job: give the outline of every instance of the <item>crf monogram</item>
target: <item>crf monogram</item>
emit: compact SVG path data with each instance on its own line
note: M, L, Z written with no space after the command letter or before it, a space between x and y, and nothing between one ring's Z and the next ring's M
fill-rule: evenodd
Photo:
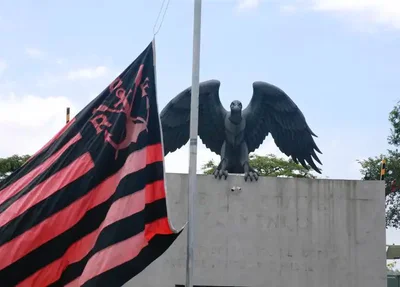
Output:
M121 87L123 83L121 79L117 78L109 87L110 93L115 92L115 96L119 99L112 107L101 105L93 111L93 114L100 112L102 112L90 120L96 130L97 134L104 132L104 140L112 146L116 151L115 159L117 159L119 151L128 147L132 143L136 143L140 134L147 130L149 115L149 99L147 96L147 89L149 86L149 79L145 78L142 82L143 64L139 68L134 84L134 90L130 89L127 93L124 88ZM112 127L112 123L110 123L105 113L103 112L122 113L126 115L125 128L125 138L118 143L114 142L111 134L108 129ZM140 94L143 99L145 96L146 104L146 118L132 116L132 110L135 97L137 94L138 87L140 87ZM129 97L133 92L132 98L129 102Z

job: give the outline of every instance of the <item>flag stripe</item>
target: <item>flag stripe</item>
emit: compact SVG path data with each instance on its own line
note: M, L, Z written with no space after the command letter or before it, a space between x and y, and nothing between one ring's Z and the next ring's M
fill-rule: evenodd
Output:
M0 262L0 283L1 287L24 286L65 286L76 281L77 285L119 287L145 268L168 248L178 235L173 233L168 222L164 183L164 168L160 126L156 95L152 43L130 66L94 100L84 109L25 164L4 181L0 186ZM82 137L71 143L77 136Z
M180 231L179 233L167 235L156 235L141 251L136 257L120 265L116 268L113 268L93 278L81 286L84 287L100 287L121 286L142 271L155 260L166 251L169 247L181 233ZM153 276L157 276L156 272ZM60 287L64 285L57 285Z
M9 177L0 184L0 189L14 183L41 164L55 153L64 145L73 138L71 134L80 133L91 133L95 132L93 128L86 124L90 117L84 114L88 112L92 114L92 109L87 110L88 106L76 116L75 124L57 138L48 148L25 165L23 169ZM96 178L100 179L101 175L108 176L118 170L123 164L120 159L126 158L132 151L144 148L146 146L157 144L161 143L161 135L159 131L155 133L149 133L144 137L139 137L138 142L135 144L119 152L119 158L111 165L106 169L99 169ZM68 157L63 156L60 164L65 166L65 161L70 161L69 156L78 156L76 153L82 154L88 148L86 140L74 145L73 150L68 150ZM149 130L158 130L158 116L156 108L150 115L148 125ZM106 144L101 147L102 151L102 157L98 158L99 164L105 159L110 156L106 154L110 152L115 156L115 151L110 145ZM38 182L32 182L23 190L31 190ZM86 129L78 128L83 125L85 125ZM41 175L39 179L44 180L43 175ZM0 212L4 209L0 204ZM99 105L102 101L95 100ZM97 142L92 148L96 149ZM55 167L60 168L60 166ZM105 172L109 174L104 174Z
M27 185L36 177L47 169L71 146L82 138L81 134L78 134L74 137L58 151L50 157L42 164L37 167L27 174L12 184L5 188L0 191L0 205L12 196L16 194Z
M25 232L41 223L47 219L53 216L58 212L71 205L75 201L84 196L94 188L91 179L95 176L96 170L92 169L83 177L81 177L34 206L24 212L24 213L8 222L8 223L0 228L0 234L3 234L0 238L0 246L24 234ZM22 221L25 224L21 224Z
M38 176L32 180L17 193L9 198L4 202L0 206L0 213L7 209L20 198L24 196L34 189L37 185L47 180L56 173L69 165L79 157L88 151L82 148L84 147L85 143L84 141L79 141L79 142L71 146L65 151L64 156L59 157L56 161ZM97 173L95 171L91 178ZM1 237L0 242L3 242ZM88 191L86 190L84 193ZM89 181L92 182L92 180Z
M145 225L167 216L165 201L164 199L147 205L144 210L122 219L104 228L101 232L94 246L86 256L80 260L69 265L64 271L60 279L49 286L65 286L67 283L72 281L81 275L91 257L98 252L114 244L125 240L140 233L145 231ZM151 213L150 217L145 215Z
M30 229L20 236L0 247L0 258L4 258L12 245L21 246L15 252L13 257L8 256L8 258L0 261L0 269L2 269L25 255L34 249L45 243L75 225L84 215L86 211L104 202L113 195L120 181L127 175L144 168L148 164L150 164L157 160L161 162L162 158L157 159L155 156L147 157L148 154L153 155L154 151L148 151L148 149L157 149L158 146L152 146L132 153L126 160L125 164L118 172L90 191L90 192L59 212ZM36 234L41 234L40 238L30 244L21 244L27 239L24 237L30 237ZM56 223L59 221L64 223L61 225ZM86 207L85 209L81 207Z
M17 218L0 228L0 246L25 232L25 231L38 224L55 213L71 204L76 200L84 196L105 179L122 168L126 161L116 161L114 165L107 170L112 173L104 174L104 170L94 169L88 172L85 177L80 178L43 201L26 211L21 218ZM83 150L85 143L83 141L72 147L68 152L68 158L55 162L52 167L22 190L18 194L11 198L0 206L0 213L6 209L19 198L28 193L40 182L45 180L54 173L75 160ZM148 146L148 158L157 154L158 157L157 162L161 157L160 152L157 152L157 145L161 146L160 142L157 144ZM129 149L131 155L136 150L141 150L146 147L146 138L139 140L136 146ZM108 161L97 163L99 165L107 165ZM27 224L18 224L22 220ZM98 159L92 157L95 162Z
M159 205L163 204L163 207L159 210L163 210L163 214L165 214L165 218L160 218L159 220L155 220L154 224L146 226L145 227L145 236L147 241L149 241L157 234L164 234L164 235L168 234L172 234L172 230L170 228L168 221L166 217L167 213L166 206L166 200L161 200L163 201L157 201ZM150 218L146 218L146 222L150 221L151 219ZM153 218L153 216L151 213L151 218ZM150 215L148 212L146 215Z
M146 186L145 201L146 204L148 204L160 199L165 198L166 195L165 190L165 184L164 180L159 180L151 184Z
M85 174L94 167L94 164L89 153L86 153L66 167L53 175L46 180L37 185L34 189L17 200L9 207L4 212L0 213L0 227L1 227L26 211L33 206L47 198L62 188L63 188Z
M40 270L16 286L22 287L25 286L46 286L54 282L59 279L63 270L70 264L72 264L81 260L88 254L93 247L101 231L106 227L122 219L141 211L145 208L145 197L147 205L157 200L165 198L165 194L164 189L160 188L165 182L162 180L158 180L153 183L146 185L145 189L119 199L112 204L106 218L98 229L89 234L69 247L63 257L53 262ZM150 198L149 200L148 193L155 191L155 195Z
M74 226L63 233L32 251L22 258L11 265L0 271L0 282L10 282L9 286L13 286L24 278L28 277L40 269L46 266L64 255L69 246L95 230L100 226L106 215L111 204L119 198L127 194L135 192L144 188L147 182L148 183L163 179L163 166L162 162L157 162L149 165L144 169L138 172L132 174L123 179L120 184L116 193L107 201L86 212L85 216ZM136 219L140 223L144 221L143 216ZM134 223L124 228L131 229ZM67 211L65 217L71 216ZM41 235L36 239L40 239L43 236ZM157 214L157 210L152 211ZM150 223L152 218L148 218ZM29 237L24 236L29 241ZM157 204L156 208L160 209Z
M81 276L66 286L71 287L77 287L81 286L86 282L96 276L131 260L137 256L144 247L148 245L148 240L146 237L146 232L142 232L138 234L100 251L90 258ZM146 226L151 229L155 228L161 233L166 232L163 234L170 234L168 222L166 218L162 218L153 222L153 223ZM155 224L155 227L151 226Z

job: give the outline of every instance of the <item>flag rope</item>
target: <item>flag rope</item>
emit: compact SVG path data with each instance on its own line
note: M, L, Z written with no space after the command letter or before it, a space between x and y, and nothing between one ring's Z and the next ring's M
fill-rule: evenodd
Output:
M153 27L153 36L155 37L157 35L161 28L164 21L165 16L169 6L170 0L163 0L162 4L160 8L159 12ZM166 7L164 11L163 15L160 22L158 26L158 28L156 28L164 5L166 1L167 2Z

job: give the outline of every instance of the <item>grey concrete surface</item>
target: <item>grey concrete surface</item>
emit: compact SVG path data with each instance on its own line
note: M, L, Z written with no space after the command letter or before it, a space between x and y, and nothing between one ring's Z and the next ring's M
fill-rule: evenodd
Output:
M242 176L230 175L226 181L217 181L212 176L198 175L198 193L196 197L195 260L194 279L195 285L214 286L284 287L386 287L385 206L383 183L375 181L321 180L269 178L260 178L258 182L245 182ZM157 260L141 273L126 284L125 287L175 287L175 283L185 285L186 232L183 232L173 245ZM168 207L171 220L174 226L179 229L186 221L187 175L179 174L167 174ZM232 186L240 186L241 190L231 191Z

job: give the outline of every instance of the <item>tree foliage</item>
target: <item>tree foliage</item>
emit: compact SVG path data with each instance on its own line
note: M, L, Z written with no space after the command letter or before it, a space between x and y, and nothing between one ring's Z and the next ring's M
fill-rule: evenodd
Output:
M363 180L380 180L381 175L382 161L383 157L386 161L386 171L384 179L385 181L385 196L389 195L397 190L395 183L400 177L400 153L393 151L388 151L387 155L383 155L368 158L364 160L357 160L361 166L360 172L361 172Z
M380 180L382 158L385 158L387 162L386 164L385 185L386 207L386 226L389 227L400 228L400 193L398 193L399 189L400 177L400 153L393 151L388 151L388 155L382 155L374 157L370 157L367 159L358 162L360 163L361 167L360 171L363 177L362 180Z
M17 170L19 168L28 160L30 156L28 155L12 155L12 156L5 158L0 158L0 182L13 172Z
M361 167L360 171L362 175L362 180L380 180L381 170L381 163L383 158L386 159L385 187L386 205L386 226L389 227L400 228L400 153L397 149L400 145L400 101L389 114L389 121L391 125L390 134L387 139L388 143L391 147L386 154L382 154L378 156L368 158L363 160L359 160Z
M278 157L272 154L269 154L265 156L256 155L251 153L249 162L252 167L258 172L260 176L283 177L310 178L317 178L310 170L308 170L301 165L296 163L291 159L286 159ZM214 161L211 160L202 166L202 169L205 174L212 174L217 166Z
M400 271L399 270L395 268L396 264L396 262L389 262L391 263L387 263L387 271L389 275L400 275Z
M400 146L400 102L397 103L397 104L389 114L389 121L391 125L390 134L388 137L388 143L393 146L397 147Z

